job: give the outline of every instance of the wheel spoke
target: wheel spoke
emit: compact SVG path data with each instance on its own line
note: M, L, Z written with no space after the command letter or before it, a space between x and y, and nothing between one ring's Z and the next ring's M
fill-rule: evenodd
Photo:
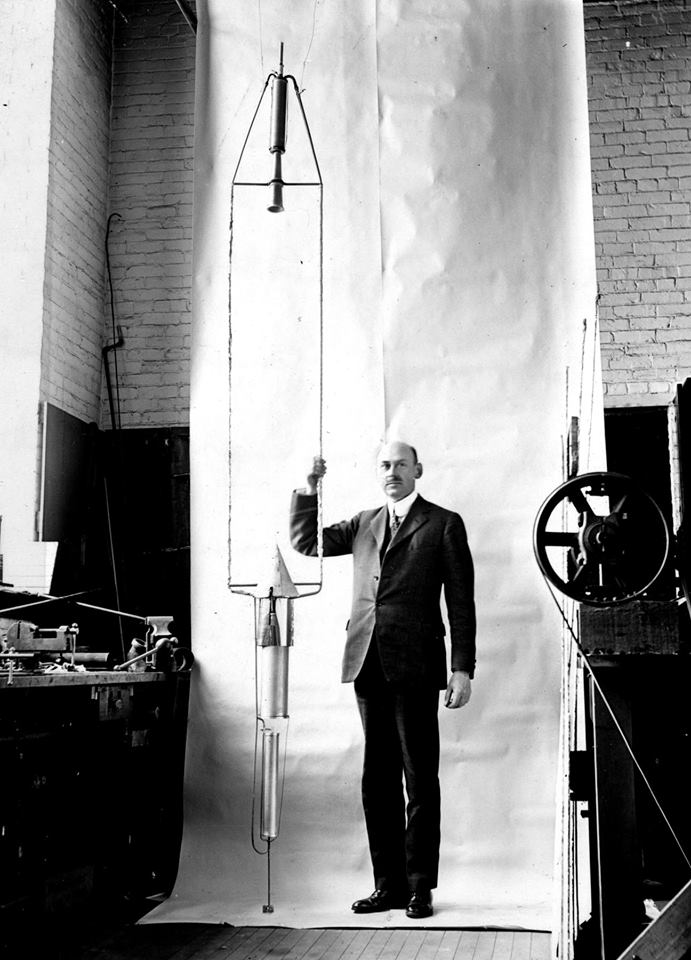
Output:
M586 604L603 605L619 603L643 593L659 575L668 556L670 535L664 516L657 504L626 477L618 474L589 473L563 483L543 504L534 526L534 549L538 564L546 578L569 596ZM563 563L565 575L557 572ZM573 513L577 513L577 525Z
M617 514L622 512L626 503L629 498L629 494L625 492L617 504L611 509L611 514Z
M546 531L543 535L543 542L545 546L552 546L572 548L578 546L578 534L564 531L554 531L552 532Z
M568 498L572 504L580 514L585 514L588 518L593 519L595 516L594 512L583 492L582 489L579 488L568 494Z

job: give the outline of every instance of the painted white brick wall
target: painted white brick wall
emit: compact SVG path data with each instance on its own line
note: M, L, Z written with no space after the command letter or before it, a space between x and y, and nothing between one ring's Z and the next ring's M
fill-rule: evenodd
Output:
M609 407L668 403L674 397L675 385L691 375L691 8L687 0L666 3L606 4L584 5L588 70L593 191L605 402Z
M104 233L106 224L110 110L110 63L112 8L103 0L57 0L54 45L54 64L52 84L46 255L45 259L41 397L85 421L99 420L101 395L104 282Z
M122 427L187 425L189 413L190 291L191 286L193 133L195 37L176 5L168 0L119 4L128 21L116 17L114 49L110 179L110 211L121 215L112 221L110 248L116 321L122 329L125 345L111 358L113 381L117 386ZM102 426L110 425L110 414L104 397ZM106 339L113 339L108 308Z

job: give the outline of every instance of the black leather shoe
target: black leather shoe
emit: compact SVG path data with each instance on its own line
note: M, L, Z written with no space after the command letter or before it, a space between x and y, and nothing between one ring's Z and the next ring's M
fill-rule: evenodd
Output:
M433 912L431 897L431 892L424 890L417 890L411 894L410 899L406 908L406 916L412 919L422 919L432 916Z
M387 911L391 909L398 909L406 907L407 897L396 895L385 889L376 888L371 895L365 898L357 900L352 904L352 910L356 913L370 913Z

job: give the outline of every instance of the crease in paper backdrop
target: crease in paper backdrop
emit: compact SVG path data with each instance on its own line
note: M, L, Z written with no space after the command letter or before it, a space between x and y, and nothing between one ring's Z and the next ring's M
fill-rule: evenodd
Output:
M284 215L266 214L267 189L236 191L232 265L228 263L230 182L261 88L284 40L286 69L298 78L324 181L324 514L329 523L381 502L372 457L385 430L416 443L425 467L421 494L461 513L467 524L477 572L478 671L470 704L461 711L442 711L442 859L433 926L553 926L561 632L554 608L532 556L532 523L541 501L561 481L562 443L568 416L577 413L583 320L593 318L594 274L582 17L578 2L506 0L305 3L246 3L199 0L191 436L193 641L196 655L187 747L184 832L179 875L172 897L147 920L314 926L362 925L348 907L372 885L359 793L361 736L352 688L338 682L351 579L349 558L327 559L322 594L297 602L290 682L290 724L280 836L272 848L272 914L265 915L267 863L250 849L250 825L254 731L254 641L251 601L228 592L229 475L232 578L254 580L277 542L295 580L314 580L317 562L296 556L287 542L287 509L291 488L302 485L318 443L318 213L313 189L286 189ZM297 174L308 159L293 102L285 163ZM250 157L267 181L272 170L266 127ZM228 278L232 296L232 378L228 388ZM376 915L367 925L400 924L399 916Z

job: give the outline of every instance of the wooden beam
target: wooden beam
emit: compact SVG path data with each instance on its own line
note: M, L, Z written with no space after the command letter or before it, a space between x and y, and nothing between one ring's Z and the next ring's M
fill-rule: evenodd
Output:
M680 960L691 947L691 881L689 881L661 912L659 916L640 934L620 956L617 960Z

